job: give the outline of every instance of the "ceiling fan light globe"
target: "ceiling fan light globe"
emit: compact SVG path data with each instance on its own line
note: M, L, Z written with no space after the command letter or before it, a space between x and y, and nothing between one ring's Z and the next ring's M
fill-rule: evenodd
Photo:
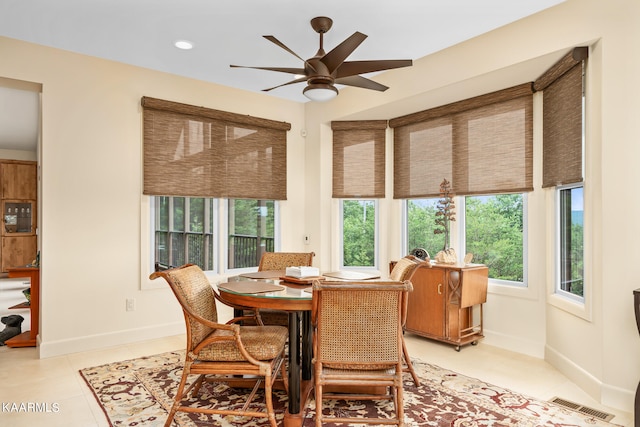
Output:
M338 95L338 90L334 86L327 84L308 84L306 88L303 90L303 94L312 101L320 102L324 102L330 100L334 98Z

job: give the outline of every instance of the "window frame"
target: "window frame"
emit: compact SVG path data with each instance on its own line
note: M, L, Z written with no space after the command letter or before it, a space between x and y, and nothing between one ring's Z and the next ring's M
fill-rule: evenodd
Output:
M229 244L229 200L233 200L226 198L224 199L220 199L220 218L224 218L224 220L220 220L219 223L221 231L221 236L225 236L225 241L220 243L221 248L220 249L222 254L221 261L224 268L221 269L222 272L231 276L249 272L257 271L258 266L241 268L228 268ZM281 244L280 231L280 209L278 200L273 200L274 204L274 251L280 251Z
M409 248L409 238L408 234L409 230L409 201L416 200L423 200L427 199L437 201L440 197L415 197L417 198L403 199L402 202L402 209L401 216L402 214L401 229L401 242L403 253L406 251L408 252L416 248ZM429 248L423 248L428 252L431 259L435 259L436 253L429 252ZM453 236L456 232L454 224L451 230Z
M368 272L373 271L379 271L380 265L379 257L380 247L380 226L379 222L380 214L380 204L378 199L368 198L358 199L351 198L347 199L339 199L338 208L339 225L338 236L339 243L338 247L339 259L339 269L343 270L362 271ZM344 201L372 201L374 205L374 209L375 213L374 218L374 266L344 266Z
M489 282L494 285L505 287L511 287L516 289L529 288L528 267L528 254L529 250L528 243L528 192L511 194L521 194L523 199L522 207L523 211L523 245L522 249L523 265L523 281L521 282L500 279L491 277L491 270L489 270ZM460 196L456 197L456 203L459 208L459 215L457 213L459 241L459 246L463 252L459 255L462 259L467 252L466 245L466 197L481 197L477 195L469 195L467 196ZM496 196L500 194L488 194L485 196Z
M204 220L205 224L209 222L209 218L213 217L209 226L210 233L213 239L212 246L213 252L212 256L213 264L213 268L209 270L204 271L209 274L217 274L219 270L218 254L220 249L218 244L219 238L217 223L218 223L219 199L215 198L195 197L204 199L205 201L212 200L211 210L209 210L205 202L205 216ZM149 219L150 235L149 240L150 254L149 259L150 267L150 271L154 271L155 267L155 255L156 243L155 239L157 214L156 209L157 197L171 197L169 198L179 197L185 199L185 207L189 206L189 202L190 197L176 196L149 196ZM170 208L169 217L169 228L168 233L172 233L172 227L173 213ZM185 212L185 230L181 232L187 235L190 231L187 229L188 223L188 216Z
M140 224L140 254L142 262L140 270L140 290L166 289L166 284L149 278L150 274L154 272L155 266L155 208L154 196L141 195ZM257 266L243 269L226 269L228 252L228 232L227 220L221 220L227 217L227 207L226 199L213 198L214 206L212 230L214 237L214 263L216 270L205 271L206 275L214 280L218 277L225 275L233 275L257 270ZM274 247L276 251L280 250L281 241L280 214L279 200L274 200ZM220 236L225 236L223 240Z
M582 188L583 198L583 240L582 261L585 265L586 260L585 239L585 220L584 216L585 206L585 194L584 183L580 182L556 187L554 192L555 198L554 208L555 212L555 231L554 235L555 239L554 246L554 280L553 284L554 288L554 293L557 297L566 299L571 302L585 306L585 300L588 281L585 273L586 268L583 264L583 295L581 296L575 294L561 289L561 278L562 236L561 207L562 209L561 195L562 191Z
M594 207L590 204L589 189L585 182L568 184L564 186L559 186L548 192L548 203L555 210L550 220L549 229L553 231L554 239L548 260L549 271L547 293L547 298L550 305L587 321L593 321L592 303L593 287L590 279L593 275L593 267L591 245L592 236L589 231L589 225L591 220L589 212ZM560 240L559 219L559 188L575 187L582 186L583 190L584 205L583 228L583 253L584 271L583 296L581 301L567 293L556 293L556 287L560 280L559 257L559 244Z
M529 251L529 198L526 192L516 194L522 194L522 217L524 232L522 239L523 275L523 281L519 282L499 279L489 277L489 284L495 293L510 293L514 290L519 291L525 291L529 294ZM451 225L451 246L458 252L459 247L458 259L462 260L466 251L466 197L479 197L476 195L470 195L468 196L456 196L454 200L456 204L456 220ZM408 204L411 199L404 199L402 205L402 249L407 248L409 235L408 212ZM432 259L436 258L436 253L429 253ZM498 194L488 194L488 196L494 196ZM424 199L424 197L416 198L417 199Z

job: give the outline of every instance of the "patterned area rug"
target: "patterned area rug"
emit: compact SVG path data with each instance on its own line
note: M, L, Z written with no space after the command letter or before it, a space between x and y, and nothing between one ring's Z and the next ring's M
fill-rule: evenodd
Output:
M496 427L510 426L533 427L543 426L554 427L617 426L545 401L541 401L439 367L415 360L413 365L421 379L421 387L416 387L409 376L405 375L405 418L407 426ZM177 351L84 369L80 373L93 392L112 426L129 426L146 427L164 425L181 373L181 362L184 357L184 352ZM268 421L264 419L229 417L224 418L197 414L177 413L173 426L186 427L220 426L227 427L257 427L268 426ZM229 406L241 399L245 391L231 388L223 384L206 384L191 404L206 406L213 404ZM364 403L352 402L349 409L356 414L386 413L388 402ZM285 392L275 391L274 404L281 426L286 404ZM314 427L314 402L311 398L306 407L304 427ZM336 410L345 411L346 402L336 402ZM265 400L258 395L254 401L258 406Z

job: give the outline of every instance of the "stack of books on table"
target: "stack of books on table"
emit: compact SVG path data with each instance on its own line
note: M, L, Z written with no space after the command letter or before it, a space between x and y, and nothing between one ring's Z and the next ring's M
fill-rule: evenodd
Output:
M298 267L287 267L285 271L285 275L289 277L299 278L316 277L320 276L320 272L318 268L314 267L304 266Z

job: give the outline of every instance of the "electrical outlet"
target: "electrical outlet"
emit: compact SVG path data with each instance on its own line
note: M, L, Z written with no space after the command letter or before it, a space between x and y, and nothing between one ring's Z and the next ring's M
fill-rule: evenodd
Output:
M135 299L131 298L127 298L129 299L126 299L126 311L135 311Z

